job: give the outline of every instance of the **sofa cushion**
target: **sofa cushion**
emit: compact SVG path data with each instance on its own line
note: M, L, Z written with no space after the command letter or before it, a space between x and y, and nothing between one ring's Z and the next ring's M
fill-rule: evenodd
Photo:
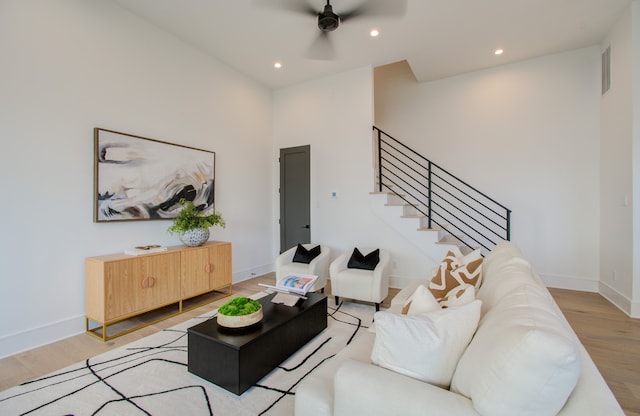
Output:
M380 260L379 253L380 255L380 250L376 249L365 255L360 252L358 248L355 248L349 260L348 261L347 268L367 270L374 270L379 262Z
M514 287L508 294L498 299L493 307L483 316L473 339L459 361L452 380L451 390L470 398L478 412L484 415L529 415L534 416L557 415L576 385L580 372L579 348L557 311L547 290L529 281Z
M298 243L292 262L303 263L308 264L315 258L321 254L321 249L320 245L318 245L309 249L305 248L302 244Z
M494 268L490 274L486 274L482 286L475 296L483 301L483 312L490 310L503 298L513 292L519 290L528 285L539 286L532 276L532 273L529 265L517 262L510 262L503 265L498 269Z
M384 312L377 312L374 317L376 324L376 336L371 355L372 363L407 376L445 388L449 387L453 373L459 358L471 339L479 321L481 306L480 300L463 306L445 309L441 309L415 316L407 316Z
M475 259L467 263L461 263L461 260L454 250L450 250L436 270L429 284L429 288L437 300L440 301L452 290L458 286L468 284L479 287L481 281L483 260L480 258Z
M524 257L516 245L512 242L506 240L499 242L484 258L482 275L483 273L483 284L497 271L503 267L513 264L521 264L530 268L530 264Z

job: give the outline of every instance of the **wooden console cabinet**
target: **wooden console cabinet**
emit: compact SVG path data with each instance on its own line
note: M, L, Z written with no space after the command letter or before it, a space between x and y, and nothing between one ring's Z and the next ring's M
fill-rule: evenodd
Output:
M163 252L134 256L120 253L86 258L85 263L85 290L86 328L87 332L100 338L105 341L185 311L184 301L208 294L220 296L204 296L206 300L188 308L188 310L232 293L232 251L230 242L210 241L198 247L174 246ZM168 306L169 311L158 318L119 331L113 335L107 335L107 327L151 311L157 310Z

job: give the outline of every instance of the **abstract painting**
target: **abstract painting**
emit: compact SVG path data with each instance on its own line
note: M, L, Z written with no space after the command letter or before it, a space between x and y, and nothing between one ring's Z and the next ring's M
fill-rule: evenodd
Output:
M94 222L170 219L175 217L181 208L178 202L183 198L194 203L198 208L208 214L214 212L215 153L213 152L98 128L94 128L94 179L95 197Z

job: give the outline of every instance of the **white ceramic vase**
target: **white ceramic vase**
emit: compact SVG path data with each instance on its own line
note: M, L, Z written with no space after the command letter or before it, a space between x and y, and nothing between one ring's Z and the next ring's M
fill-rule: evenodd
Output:
M209 239L210 233L208 228L198 228L189 230L179 235L180 240L187 246L194 247L203 245Z

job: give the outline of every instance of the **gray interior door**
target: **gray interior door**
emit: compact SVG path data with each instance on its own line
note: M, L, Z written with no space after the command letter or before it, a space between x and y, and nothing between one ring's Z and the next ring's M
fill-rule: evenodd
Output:
M310 243L310 145L303 146L281 149L280 154L280 251L282 252L300 243Z

